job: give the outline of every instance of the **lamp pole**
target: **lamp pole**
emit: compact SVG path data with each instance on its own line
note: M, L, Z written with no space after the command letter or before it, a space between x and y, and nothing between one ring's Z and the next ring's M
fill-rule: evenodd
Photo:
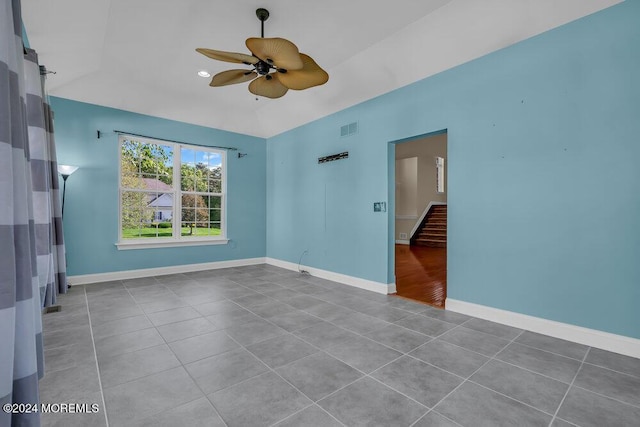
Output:
M64 217L64 208L65 200L66 186L66 182L69 176L75 172L78 168L77 166L65 165L58 165L57 169L63 179L63 184L62 207L62 220ZM68 282L66 285L68 290L71 286Z
M68 174L64 174L62 175L63 181L63 187L62 206L62 218L64 218L64 211L65 199L66 187L66 183L67 179L69 176Z

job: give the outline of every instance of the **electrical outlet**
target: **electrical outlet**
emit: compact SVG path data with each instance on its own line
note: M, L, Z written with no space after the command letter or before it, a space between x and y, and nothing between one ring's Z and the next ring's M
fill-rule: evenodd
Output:
M406 240L408 236L407 233L399 233L399 238L405 240Z

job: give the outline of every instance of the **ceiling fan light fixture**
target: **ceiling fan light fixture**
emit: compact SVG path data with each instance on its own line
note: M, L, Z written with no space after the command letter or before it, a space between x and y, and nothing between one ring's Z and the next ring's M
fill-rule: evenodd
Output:
M201 78L206 78L211 77L211 75L208 71L204 70L201 70L197 72L198 76L203 77Z

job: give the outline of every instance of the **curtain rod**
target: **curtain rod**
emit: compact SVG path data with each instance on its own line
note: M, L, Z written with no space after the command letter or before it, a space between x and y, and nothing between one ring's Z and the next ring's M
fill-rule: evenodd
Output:
M190 145L203 147L224 149L233 151L237 151L238 149L234 147L230 147L209 145L202 144L188 143L180 141L173 140L155 137L153 136L144 135L123 131L117 130L113 130L113 132L122 135L130 135L130 136L146 138L154 139L166 142L170 142L174 143ZM98 129L97 134L99 140L102 133Z

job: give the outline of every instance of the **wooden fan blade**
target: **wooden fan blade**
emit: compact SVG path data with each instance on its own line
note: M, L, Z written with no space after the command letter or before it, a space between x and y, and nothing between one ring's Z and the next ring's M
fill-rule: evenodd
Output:
M228 52L209 49L203 48L197 48L196 51L210 58L222 61L236 63L243 63L248 65L252 65L258 63L259 59L251 55L241 54L243 53Z
M246 82L252 80L258 76L256 72L247 70L237 69L225 71L219 73L214 76L209 86L216 87Z
M246 40L246 45L253 54L264 61L279 68L290 70L299 70L303 68L303 62L300 56L297 46L288 40L281 38L250 38Z
M278 98L283 96L288 90L288 88L281 84L276 73L273 73L268 75L270 79L265 76L260 77L252 81L249 85L249 91L253 94L270 98Z
M303 68L299 70L289 70L285 73L279 72L278 77L281 83L290 89L301 90L326 83L330 76L309 56L301 53L300 55L304 64Z

